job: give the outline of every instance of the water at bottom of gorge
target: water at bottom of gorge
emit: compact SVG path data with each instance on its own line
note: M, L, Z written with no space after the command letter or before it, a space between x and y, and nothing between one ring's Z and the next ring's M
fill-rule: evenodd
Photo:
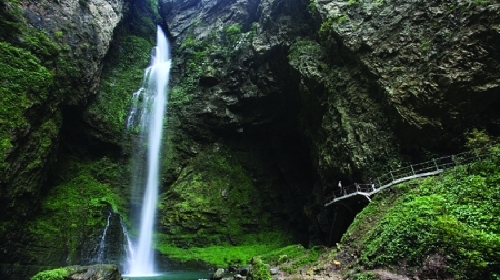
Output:
M135 277L123 275L123 279L138 280L190 280L209 279L213 272L211 272L207 271L179 271L163 273L157 273L159 274L154 276L140 277Z

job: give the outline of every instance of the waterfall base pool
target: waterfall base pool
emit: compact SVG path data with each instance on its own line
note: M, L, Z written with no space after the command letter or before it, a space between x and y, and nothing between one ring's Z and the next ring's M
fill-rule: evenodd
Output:
M158 275L152 276L131 276L123 275L123 279L138 280L194 280L205 279L203 280L209 279L212 273L208 271L178 271L174 272L160 273Z

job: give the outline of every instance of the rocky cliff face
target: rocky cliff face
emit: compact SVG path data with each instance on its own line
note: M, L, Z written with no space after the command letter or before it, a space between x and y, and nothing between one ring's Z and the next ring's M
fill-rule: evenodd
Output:
M461 132L472 126L496 128L498 117L489 106L498 103L497 96L499 81L496 41L498 43L498 5L494 1L422 2L398 1L316 1L311 2L323 22L320 32L323 37L338 40L355 58L355 62L382 93L382 99L378 103L391 112L391 129L398 138L399 147L416 151L416 145L429 149L447 146L446 142L459 141Z
M105 206L96 204L92 206L82 203L89 194L83 195L84 189L71 184L70 190L78 190L81 200L76 205L66 196L60 201L42 205L42 200L49 192L56 197L53 178L48 181L56 162L61 140L66 138L60 130L78 116L80 111L97 92L103 60L109 48L114 29L122 17L123 1L78 1L0 1L0 17L2 53L0 57L1 86L0 115L0 161L0 200L1 224L0 231L2 252L0 254L1 278L13 277L19 279L28 277L38 270L37 265L61 265L67 261L64 256L76 255L76 247L69 244L78 239L72 228L90 226L82 234L100 230L99 216L89 218L93 225L78 222L76 217L88 211L99 213ZM82 185L89 186L88 182L81 181ZM70 177L77 178L77 174L73 173ZM59 168L58 177L63 172Z
M299 111L298 81L290 81L291 69L287 65L287 49L295 37L307 35L310 17L301 1L289 1L281 4L273 1L165 1L160 3L160 11L173 38L174 67L169 107L170 113L165 179L169 188L165 190L161 222L165 226L167 239L178 245L192 244L203 245L218 243L241 244L247 234L289 228L298 240L307 243L307 219L301 208L308 200L314 174L310 164L310 148L299 132L299 121L295 116ZM198 201L192 196L205 198ZM209 238L199 238L208 234Z
M1 2L0 27L12 32L0 36L6 55L0 56L1 78L10 82L1 84L2 102L0 205L2 213L12 214L1 231L10 248L18 251L34 240L13 238L8 234L22 216L35 223L30 232L50 235L58 221L71 230L71 219L61 220L61 208L54 214L55 201L73 201L80 197L88 198L88 205L82 209L74 202L65 205L75 217L98 213L102 203L121 210L128 202L116 195L126 196L127 179L122 172L128 167L119 159L129 152L122 135L131 93L138 88L153 45L155 23L160 22L172 40L173 62L160 208L160 240L175 246L201 246L213 244L241 244L247 235L267 231L291 232L297 242L331 244L339 238L359 206L324 210L323 201L339 180L346 182L363 181L402 163L462 149L464 131L476 127L497 135L499 118L496 108L499 102L498 48L500 40L499 5L493 1L319 0L269 0L251 1L229 0L163 0L159 2L159 16L148 1L129 1L130 12L122 19L123 3L110 1L67 1L55 2ZM76 228L99 228L105 221L101 215L78 223ZM4 261L16 256L27 264L39 264L39 259L10 251L1 256ZM37 209L39 193L46 197L40 215L33 220L30 214ZM67 238L69 245L54 249L70 256L76 238Z
M284 179L283 184L297 196L305 195L303 212L310 226L316 225L311 242L330 242L332 216L324 212L321 206L324 198L340 178L349 181L366 181L393 166L398 166L403 161L414 160L462 149L464 132L475 126L494 134L498 132L498 116L494 107L498 105L498 5L490 1L439 2L387 1L271 1L161 1L160 9L175 43L175 72L171 99L173 136L171 136L173 155L182 154L169 170L168 179L178 183L182 182L184 168L190 168L191 164L186 158L196 158L212 145L233 146L228 139L238 139L246 145L235 149L245 150L248 146L265 147L273 156L272 163L279 172L273 174ZM311 170L311 175L297 179L300 170ZM174 183L171 192L176 192Z
M123 1L113 0L94 0L84 1L62 0L54 4L52 1L22 1L20 5L28 25L43 31L60 44L70 48L68 62L80 71L71 74L78 79L71 81L80 86L85 86L81 93L68 95L63 101L70 104L78 104L83 99L87 99L93 94L97 93L96 88L99 83L102 61L108 50L113 34L114 29L120 21L122 16ZM80 77L75 76L80 73Z
M1 87L6 96L1 107L6 109L2 114L2 124L6 125L2 133L2 176L0 180L2 184L2 211L24 211L19 203L30 202L22 196L31 196L35 199L40 190L41 184L46 180L47 164L58 144L57 138L62 119L63 107L70 105L81 105L96 92L103 58L107 52L112 36L112 31L121 18L122 3L118 1L60 1L56 3L46 1L26 2L2 2L2 23L8 33L2 38L11 50L10 55L25 49L35 57L26 55L14 63L5 56L2 65L6 73L4 77L16 86ZM25 70L17 76L22 79L15 81L16 75L11 73L12 67ZM22 64L38 63L38 72L28 68ZM17 101L17 109L9 112L8 107ZM22 93L16 92L18 88L26 88ZM47 76L40 77L41 73Z

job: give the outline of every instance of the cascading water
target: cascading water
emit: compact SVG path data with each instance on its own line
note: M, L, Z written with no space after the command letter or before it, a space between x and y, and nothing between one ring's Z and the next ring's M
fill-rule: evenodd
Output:
M106 242L107 232L109 228L110 224L110 219L112 214L110 211L107 218L107 223L103 231L103 233L101 237L101 242L100 240L97 258L97 263L98 263L102 264L104 260L104 255L106 247Z
M128 266L125 268L129 268L130 265L133 261L134 255L133 246L129 236L128 233L126 226L120 216L120 224L122 229L122 233L125 241L123 245L124 245L125 257L125 264Z
M128 276L146 276L155 274L154 260L152 244L155 216L158 197L159 177L159 163L163 123L168 97L168 85L171 62L169 55L169 42L159 26L157 32L157 46L153 49L151 65L146 69L142 87L134 95L133 105L131 109L127 123L128 129L134 131L140 131L134 154L133 172L139 174L133 174L132 189L147 186L142 200L141 221L138 244L133 251L133 256L129 264ZM143 158L147 155L147 159Z

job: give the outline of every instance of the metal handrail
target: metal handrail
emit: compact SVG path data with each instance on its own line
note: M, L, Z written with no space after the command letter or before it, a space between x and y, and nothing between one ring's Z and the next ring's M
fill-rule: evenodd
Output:
M356 183L337 189L330 194L325 200L325 207L343 199L359 194L365 196L371 202L370 196L377 193L386 188L412 179L440 174L450 167L471 163L482 159L492 154L491 153L477 154L470 152L464 152L455 155L445 156L421 163L413 164L392 170L387 173L375 178L372 182L360 184Z

